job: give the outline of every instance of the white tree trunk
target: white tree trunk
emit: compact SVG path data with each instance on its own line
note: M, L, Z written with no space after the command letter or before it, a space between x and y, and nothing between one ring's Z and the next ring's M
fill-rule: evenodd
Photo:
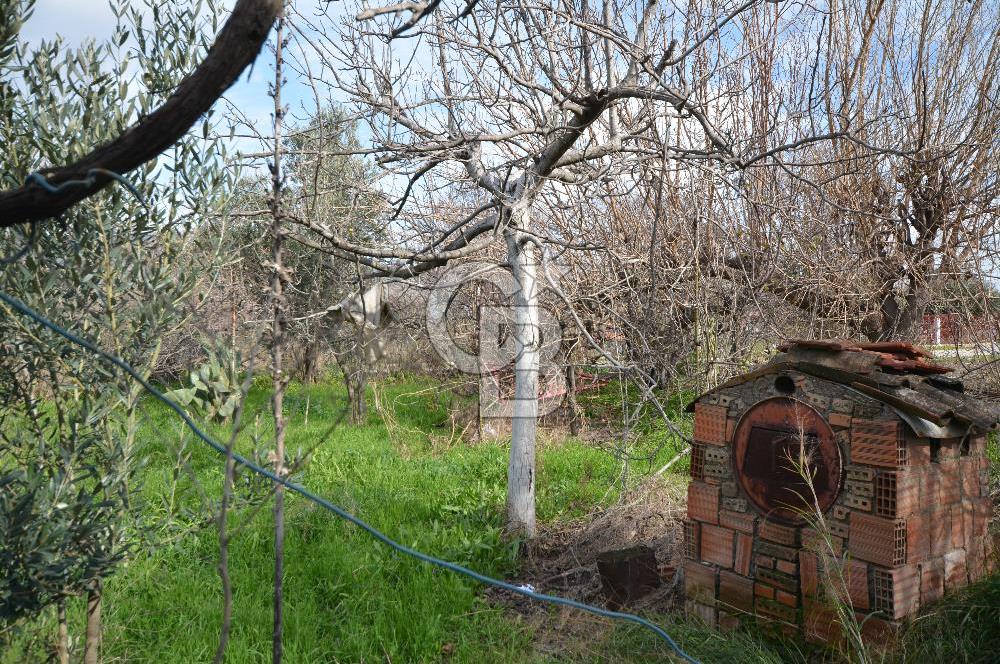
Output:
M540 335L537 274L537 252L533 243L525 242L525 236L514 228L505 230L509 261L515 282L514 304L515 374L515 391L512 415L512 436L508 469L507 518L506 530L509 536L530 538L536 536L535 495L535 455L538 403L538 387ZM515 219L520 227L527 219L527 213L522 213L524 218Z

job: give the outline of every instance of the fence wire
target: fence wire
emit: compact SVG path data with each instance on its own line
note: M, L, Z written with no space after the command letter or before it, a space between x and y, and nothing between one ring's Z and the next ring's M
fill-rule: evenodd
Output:
M239 465L297 494L358 527L383 544L402 554L472 579L484 584L505 590L541 602L573 608L611 619L636 624L648 629L665 642L678 657L692 664L700 664L683 650L666 631L652 622L635 614L613 611L570 599L537 592L526 586L521 586L485 575L463 566L422 552L399 543L358 517L306 488L259 465L243 455L233 452L232 457ZM204 432L179 405L150 383L124 360L101 349L91 342L53 322L6 292L0 291L0 300L19 313L127 374L150 394L170 408L185 424L199 440L223 456L227 454L226 447Z

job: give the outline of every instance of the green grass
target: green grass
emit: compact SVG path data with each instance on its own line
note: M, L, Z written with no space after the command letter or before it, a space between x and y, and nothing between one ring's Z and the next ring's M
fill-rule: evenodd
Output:
M515 616L483 602L478 585L392 553L353 527L293 496L287 502L285 597L287 662L438 661L448 651L452 661L520 661L529 656L532 634ZM506 463L506 448L498 444L440 446L440 438L447 437L447 395L427 381L407 380L383 386L382 401L391 404L398 434L392 437L375 411L364 426L339 425L314 453L300 479L308 487L342 505L405 544L496 576L509 576L516 570L516 550L501 539ZM106 661L192 662L209 660L216 646L221 612L217 571L218 541L200 494L216 501L222 481L220 458L186 434L167 410L153 402L146 404L140 451L146 462L142 490L148 522L158 528L153 544L134 557L107 584L104 612ZM272 522L269 506L253 515L232 544L230 565L234 586L234 627L227 658L228 662L260 662L269 659L271 622ZM539 451L538 518L550 522L577 517L617 495L608 491L617 471L613 460L604 452L575 441ZM287 399L289 450L311 448L335 421L346 403L340 385L292 386ZM240 450L248 453L270 440L274 425L266 415L268 394L258 386L248 397L247 433L238 441ZM51 620L25 628L2 661L30 661L51 628ZM71 606L74 633L82 631L81 606ZM244 509L231 520L234 526L248 518ZM211 427L219 438L226 436L224 427Z
M529 620L484 600L480 585L392 553L362 532L292 495L287 502L285 590L285 662L669 662L665 645L643 629L551 608L548 621ZM402 379L379 385L379 403L390 410L389 427L374 407L364 426L340 425L328 432L347 404L340 383L291 387L287 399L289 449L308 449L323 439L298 479L309 488L342 505L405 544L502 578L517 572L517 551L501 537L507 447L497 443L468 444L452 438L448 409L451 393L427 379ZM145 544L106 585L104 661L173 663L210 661L217 643L221 611L217 537L209 509L219 496L222 478L220 458L184 432L174 416L154 401L145 405L141 434L143 516L151 533ZM230 525L241 529L231 546L230 570L234 585L233 630L226 661L234 664L270 661L273 547L270 502L251 516L246 503L232 515ZM545 443L539 453L538 517L549 524L574 519L619 498L620 461L594 444L572 439ZM987 661L1000 634L1000 580L994 578L948 601L908 632L899 657L908 661ZM666 628L686 650L703 662L816 662L816 651L793 641L768 638L753 626L725 635L675 614L651 617ZM43 661L54 632L52 616L17 628L0 660L4 664ZM634 474L654 470L674 453L672 436L651 412L639 421L632 449L648 456ZM273 433L266 385L259 384L248 397L247 429L237 445L244 454L268 446ZM617 385L581 397L591 424L620 418ZM565 648L538 649L536 629L566 633ZM79 600L70 607L71 633L83 634L83 608ZM241 496L261 495L262 486L241 481ZM669 401L671 412L679 412L688 396ZM228 430L215 426L212 433L224 440Z

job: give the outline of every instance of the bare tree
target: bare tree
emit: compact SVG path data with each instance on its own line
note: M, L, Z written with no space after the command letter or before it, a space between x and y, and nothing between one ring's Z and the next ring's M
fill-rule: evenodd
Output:
M813 334L863 335L871 339L911 338L917 334L926 305L950 284L971 274L990 275L993 269L987 254L995 223L1000 162L995 130L1000 122L1000 8L989 2L950 3L859 0L835 3L811 32L816 44L812 55L803 52L785 78L750 97L768 100L769 109L749 114L798 134L820 130L836 136L828 142L809 146L779 168L756 168L742 181L739 200L719 206L712 216L720 221L719 267L735 281L748 284L802 310L810 319ZM767 54L768 29L747 31ZM801 113L783 115L780 108L793 108L798 99ZM971 296L961 308L984 296L981 290Z
M683 10L664 10L652 1L637 8L625 3L527 3L519 0L476 4L451 21L442 16L415 31L412 51L400 58L386 47L379 34L347 24L344 33L311 40L325 59L326 73L348 97L373 138L368 151L399 184L386 225L414 229L396 248L363 246L339 235L321 218L299 218L333 254L358 256L373 276L408 278L502 242L506 263L515 278L516 395L508 483L507 527L513 535L534 535L534 453L538 382L540 251L594 248L585 241L551 234L544 211L594 193L596 185L608 180L637 184L642 160L653 158L712 164L724 170L771 158L778 150L759 155L752 140L737 146L723 126L734 123L723 104L714 111L711 87L744 57L734 20L763 3L690 4ZM433 208L442 195L467 200L467 215L449 227L433 221ZM665 124L676 127L675 141L658 141L655 129ZM826 138L826 134L805 136L784 151ZM694 61L702 62L698 80L689 78ZM323 26L308 25L310 33L323 33Z

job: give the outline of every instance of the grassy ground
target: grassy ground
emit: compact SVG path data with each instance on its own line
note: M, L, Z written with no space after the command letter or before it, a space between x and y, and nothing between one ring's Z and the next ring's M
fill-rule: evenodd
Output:
M594 641L556 660L534 648L533 623L483 600L478 585L395 554L330 515L292 496L288 501L285 580L286 662L417 662L668 661L664 645L637 627L611 625L595 618L592 630L572 637ZM328 435L298 479L308 487L342 505L405 544L502 578L516 574L516 550L500 538L507 452L501 444L465 444L453 437L448 412L451 393L425 380L401 380L379 386L378 400L389 420L373 410L365 426L339 425ZM142 434L144 514L155 535L107 585L104 614L106 662L209 662L216 647L221 614L217 538L205 505L216 500L221 484L220 458L188 437L165 409L149 403ZM232 544L230 568L234 584L233 631L226 662L243 663L270 661L272 522L268 504L260 510L239 509L230 522L239 532ZM616 499L622 465L594 443L571 440L544 444L539 456L538 517L548 523L571 520ZM978 646L997 642L1000 584L992 582L920 624L925 633L907 648L911 661L975 661ZM691 654L706 662L806 661L812 655L794 642L769 641L753 630L723 635L676 616L655 616ZM346 405L340 383L290 388L288 448L309 449L328 432ZM22 627L0 658L3 664L41 660L55 628L51 619ZM643 472L657 469L669 455L666 430L648 421L639 427L631 451ZM265 445L273 431L267 415L267 390L260 386L250 394L247 432L238 443L244 453ZM618 395L613 388L582 399L593 418L612 417ZM242 477L239 492L249 499L265 489ZM72 633L82 634L82 605L71 606ZM561 625L567 614L553 609L551 621Z

